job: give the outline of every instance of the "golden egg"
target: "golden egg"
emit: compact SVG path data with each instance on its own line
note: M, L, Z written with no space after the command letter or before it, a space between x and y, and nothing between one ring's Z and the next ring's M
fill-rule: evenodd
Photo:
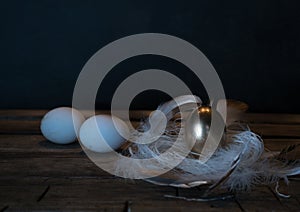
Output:
M188 116L188 117L185 123L185 140L191 149L192 153L201 154L202 151L209 134L211 126L212 114L215 113L216 121L216 126L219 127L219 126L223 127L223 131L224 133L225 125L223 119L219 113L215 109L214 112L210 106L201 106L197 108ZM223 139L220 140L222 141L216 141L222 143Z

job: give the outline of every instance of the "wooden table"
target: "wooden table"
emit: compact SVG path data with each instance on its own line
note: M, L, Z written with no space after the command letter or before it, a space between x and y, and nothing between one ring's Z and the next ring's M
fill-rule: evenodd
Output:
M261 186L248 193L238 193L231 199L207 202L191 202L163 197L166 195L175 195L196 197L199 192L196 188L190 189L176 189L172 187L157 186L140 180L126 180L115 177L103 171L91 162L81 149L78 143L62 146L49 143L41 134L39 128L41 118L47 112L43 110L1 110L0 115L0 211L30 210L76 210L85 211L89 210L122 211L197 211L201 210L206 211L224 210L237 211L272 210L283 211L287 210L300 211L300 184L297 178L290 181L290 189L291 199L278 198L273 191L273 187ZM274 114L247 114L245 118L252 130L264 137L265 146L274 151L278 151L286 145L300 143L300 115ZM132 112L137 121L141 116L146 116L148 111Z

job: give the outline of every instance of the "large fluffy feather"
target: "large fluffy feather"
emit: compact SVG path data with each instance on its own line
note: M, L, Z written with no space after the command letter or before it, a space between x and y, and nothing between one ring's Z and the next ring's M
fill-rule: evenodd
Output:
M115 170L116 174L122 173L123 176L133 176L134 172L136 175L148 173L149 177L158 172L162 169L167 170L172 167L174 159L182 159L181 163L171 170L157 177L148 178L147 181L161 185L168 185L187 188L206 184L210 185L210 189L217 187L222 187L231 190L246 190L257 184L268 184L273 183L282 178L287 179L288 176L300 174L300 167L298 159L292 162L285 157L287 152L293 150L293 148L287 149L277 155L268 154L264 149L262 139L245 127L234 127L226 132L226 145L219 147L209 160L203 163L192 154L190 154L186 157L181 153L187 150L187 142L183 139L184 127L181 122L177 122L181 117L174 110L173 102L166 105L161 106L168 118L168 124L163 136L154 142L149 144L139 144L135 143L128 146L124 151L127 156L138 159L153 158L158 158L151 163L146 163L141 160L136 160L130 164L125 164L120 160L117 165ZM241 113L236 108L229 108L227 127L229 128L234 125ZM186 110L191 110L196 106L189 101L192 97L184 97L184 105ZM141 124L140 131L142 132L148 130L149 124L147 121ZM163 160L158 157L162 152L169 151L168 157ZM143 135L138 133L131 136L135 140L143 139ZM138 169L128 169L128 167L138 167ZM179 134L181 126L183 131ZM175 145L176 139L180 141ZM176 147L170 151L171 146ZM202 101L198 99L198 103Z

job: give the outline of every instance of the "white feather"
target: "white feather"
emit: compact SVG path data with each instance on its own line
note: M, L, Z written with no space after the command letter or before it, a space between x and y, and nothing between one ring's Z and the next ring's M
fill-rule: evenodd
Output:
M140 160L133 160L131 164L127 164L122 160L118 161L115 171L116 175L122 173L123 176L137 176L141 173L149 173L149 176L162 170L169 170L172 166L174 160L179 159L183 161L180 164L166 174L158 177L147 179L149 181L161 185L169 185L179 187L191 187L208 183L214 185L221 181L221 186L230 190L246 190L257 184L269 184L277 181L281 178L286 178L291 175L299 174L300 170L299 161L289 165L286 161L277 160L275 157L270 157L264 150L264 146L261 138L246 128L239 128L239 130L229 130L226 135L226 146L220 146L217 150L207 162L203 163L191 154L184 158L183 153L188 149L187 144L184 140L183 131L180 135L179 130L182 126L178 126L178 120L173 118L177 115L173 110L177 107L173 100L161 106L159 109L165 113L168 119L168 124L164 134L154 142L150 144L139 144L135 143L129 146L129 151L130 157L138 159L155 158L151 163ZM181 105L179 106L184 106L185 110L190 110L194 109L195 105L190 103L200 103L201 100L192 96L186 96L177 99ZM132 134L133 140L137 141L144 138L142 133ZM148 129L149 125L147 121L141 124L140 131L143 132ZM161 158L157 157L168 149L168 157ZM174 147L171 152L169 148ZM175 144L177 138L179 142Z

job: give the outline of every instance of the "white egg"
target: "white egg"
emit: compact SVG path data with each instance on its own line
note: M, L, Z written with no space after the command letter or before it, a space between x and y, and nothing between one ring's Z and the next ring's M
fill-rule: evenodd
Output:
M41 126L40 128L43 135L50 141L54 143L61 144L66 144L74 142L76 140L80 127L85 120L84 116L78 111L78 110L67 107L61 107L52 110L47 113L43 118L41 122Z
M82 145L88 149L94 152L104 153L112 151L117 149L127 140L123 137L127 137L129 134L129 130L127 124L122 120L116 117L112 118L112 116L106 115L98 115L90 118L86 120L83 124L80 129L79 135L79 139Z

